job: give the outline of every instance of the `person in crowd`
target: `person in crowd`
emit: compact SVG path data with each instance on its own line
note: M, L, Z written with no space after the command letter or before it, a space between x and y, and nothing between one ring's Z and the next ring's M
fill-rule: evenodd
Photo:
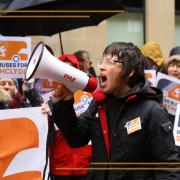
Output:
M180 46L175 46L177 47L173 47L170 51L170 52L169 56L178 55L180 55Z
M175 78L180 79L180 53L179 55L180 51L179 47L175 47L170 51L170 55L171 55L165 62L163 66L163 70L162 73L167 74L167 75ZM168 103L166 102L167 100L165 96L169 97L177 102L175 102L176 104L179 99L178 96L174 96L173 94L171 98L170 95L171 93L168 93L168 95L166 95L168 91L169 92L170 92L173 87L175 87L175 84L179 85L178 84L178 83L171 83L173 82L167 79L163 79L158 82L157 87L161 89L163 91L165 91L164 95L164 99L163 99L165 103L164 102L165 108L169 111L169 101ZM174 124L175 118L175 114L169 113L170 118L173 124ZM180 148L179 150L179 156L180 154ZM178 93L178 88L177 91ZM173 86L171 85L173 84ZM168 105L166 105L167 103Z
M86 73L95 77L97 77L94 67L92 65L92 61L90 60L90 56L89 52L88 52L84 50L80 50L74 53L74 54L77 58L79 62L80 66L80 68L83 72L87 72Z
M170 55L171 55L164 64L164 69L163 73L167 74L167 75L175 78L180 79L180 47L176 47L174 48L170 51ZM161 86L160 82L158 85L159 88L163 89L164 88L169 86L167 85L172 83L171 81L167 81L167 84L163 84L163 82ZM178 93L178 87L177 89L177 93L175 97L174 95L172 99L174 99L176 104L180 103ZM175 117L175 114L169 113L169 116L174 126ZM180 146L177 146L179 153L179 158L180 156ZM167 108L168 111L168 106L166 106L164 107ZM173 98L176 97L176 99ZM160 87L162 86L162 88ZM178 86L178 83L177 84Z
M175 78L180 79L180 55L172 55L172 57L171 55L165 63L164 66L165 73L170 76L175 77Z
M174 55L170 56L164 64L163 66L163 70L162 73L167 74L169 76L174 77L178 79L180 79L180 55ZM168 80L164 80L159 82L158 83L158 88L160 88L162 90L172 82Z
M161 71L162 65L163 67L164 59L163 54L161 49L159 43L158 43L154 41L150 41L148 42L141 47L142 54L146 57L145 62L144 68L148 70L151 69L158 70L156 71Z
M62 132L66 139L72 147L80 147L86 145L91 139L92 143L92 168L95 168L91 175L93 180L138 180L162 180L166 179L171 180L180 180L180 170L171 169L144 171L146 170L131 171L126 169L135 166L131 165L123 165L120 163L134 162L138 163L142 162L146 163L140 167L149 168L149 163L156 162L166 162L165 168L175 167L170 162L179 162L177 148L175 145L172 129L172 124L167 113L162 106L162 93L159 89L150 87L146 82L144 74L144 57L138 47L131 43L121 42L115 42L106 47L103 53L102 59L98 60L98 65L100 73L101 84L101 88L92 93L94 97L88 109L77 118L73 106L73 93L64 85L58 86L59 100L53 104L53 112L55 122ZM154 165L150 164L155 168L161 167L158 164ZM116 169L123 166L126 171ZM95 169L100 167L101 170ZM137 169L138 164L135 165Z
M79 148L73 148L69 146L62 133L63 132L56 127L55 126L55 131L53 136L54 138L54 142L51 148L50 162L51 166L50 171L52 180L86 180L87 176L88 170L81 170L77 168L88 168L90 163L92 154L91 149L91 145L87 145ZM75 55L69 54L64 54L59 57L59 60L64 62L78 69L80 69L80 67L77 59ZM59 98L59 93L62 94L57 90L55 89L52 94L52 98L48 103L51 106L47 106L47 103L45 103L42 106L46 113L50 112L49 111L49 108L51 108L53 103L55 103Z
M176 47L173 47L170 51L168 60L165 62L164 61L163 67L161 72L171 76L171 73L168 73L167 70L168 65L170 64L169 61L172 61L173 58L173 61L174 67L169 69L171 69L171 72L173 68L173 72L175 68L176 70L174 71L178 71L177 70L176 66L174 66L175 64L177 64L178 65L177 61L179 60L174 61L176 60L174 60L174 58L177 59L175 58L180 59L178 57L179 54L180 56L180 47L178 46L174 46ZM176 55L178 56L174 56L175 55ZM170 58L171 56L172 58ZM177 62L175 63L174 62Z
M33 87L33 83L32 81L30 82L24 80L22 86L22 88L23 94L20 93L17 80L12 78L1 78L0 81L0 99L2 99L1 104L3 104L2 109L16 108L20 108L33 106L33 107L37 106L41 106L42 101L43 102L42 98L38 93ZM28 100L30 102L27 102L27 98Z

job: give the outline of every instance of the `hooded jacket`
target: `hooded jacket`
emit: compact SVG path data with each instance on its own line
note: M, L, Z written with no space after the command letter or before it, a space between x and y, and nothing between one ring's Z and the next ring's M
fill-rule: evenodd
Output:
M138 162L142 162L146 163L151 162L178 162L178 154L175 145L172 130L172 124L168 117L168 113L163 108L161 104L162 98L161 91L155 88L151 88L147 85L139 84L122 97L115 97L111 95L105 96L101 89L94 93L94 99L85 113L84 113L77 119L72 107L73 101L59 101L54 107L55 120L57 124L61 129L69 144L74 147L78 147L87 144L91 138L92 144L92 150L93 152L92 167L104 168L104 170L96 170L92 171L93 180L166 180L164 179L172 180L176 180L180 179L180 175L179 171L149 171L141 170L133 171L127 169L136 167L147 168L154 168L159 165L127 165L119 164L117 163ZM102 106L106 113L105 116L106 122L102 121L102 115L99 114L99 110ZM121 169L118 170L114 168L125 168L125 170ZM104 171L107 167L109 171Z
M164 60L162 51L159 44L158 43L153 41L150 41L148 42L141 47L141 51L143 54L145 56L149 58L160 67L163 64Z

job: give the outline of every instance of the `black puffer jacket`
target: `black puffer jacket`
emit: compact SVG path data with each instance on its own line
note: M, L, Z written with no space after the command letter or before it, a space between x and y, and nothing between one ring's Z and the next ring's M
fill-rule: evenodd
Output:
M110 95L106 97L100 92L95 93L95 97L101 97L98 101L94 99L86 112L77 119L73 109L73 101L61 101L54 105L54 114L56 123L61 130L63 131L64 135L71 146L76 147L87 144L92 139L93 161L92 163L93 167L109 168L109 171L99 170L93 170L93 180L180 180L180 172L171 170L160 170L156 171L152 170L147 171L143 170L143 171L138 170L136 171L128 170L128 168L143 167L149 168L176 167L171 165L161 166L157 164L155 165L124 165L116 164L114 163L131 162L179 162L178 155L175 145L172 130L172 124L168 117L168 113L163 108L160 102L161 100L161 91L157 89L153 89L146 86L139 85L135 87L123 97L114 97ZM107 122L109 129L110 156L108 157L103 133L98 113L98 108L104 104L106 110ZM127 123L136 118L140 118L141 126L142 128L128 135L127 130ZM115 168L125 168L125 170L121 169L115 170Z

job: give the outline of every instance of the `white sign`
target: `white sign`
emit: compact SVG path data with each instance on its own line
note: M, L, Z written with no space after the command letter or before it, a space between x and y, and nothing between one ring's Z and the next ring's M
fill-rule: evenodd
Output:
M48 124L47 115L43 114L41 107L34 107L30 108L22 108L16 109L0 110L0 154L0 179L8 177L8 179L24 179L28 180L37 179L42 179L45 165L46 161L46 145L48 128ZM48 168L46 174L46 180L47 176Z
M170 114L175 115L176 113L176 109L178 103L179 105L180 101L180 80L176 78L172 77L169 76L162 73L159 73L158 72L156 81L157 87L163 91L163 104L164 106Z
M24 78L25 74L25 71L27 66L31 51L31 38L25 37L12 37L0 36L0 78L6 77L11 78Z
M145 70L144 73L145 71L145 76L150 82L152 87L155 87L156 83L156 70Z
M180 104L177 105L177 110L175 118L174 127L173 132L175 140L175 144L178 146L180 146Z

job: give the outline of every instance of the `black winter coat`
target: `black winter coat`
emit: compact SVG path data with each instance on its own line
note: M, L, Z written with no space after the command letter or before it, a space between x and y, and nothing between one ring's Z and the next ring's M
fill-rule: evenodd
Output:
M147 87L138 86L134 88L123 97L114 97L110 95L102 99L102 101L98 102L94 99L85 113L83 113L77 120L73 107L73 101L61 101L54 105L54 111L55 121L58 126L63 132L64 136L72 147L78 147L87 144L90 140L92 141L93 157L92 167L107 168L109 171L101 170L95 170L91 172L93 176L93 180L180 180L180 172L177 170L151 170L147 171L143 170L128 170L128 168L134 168L138 167L143 168L147 168L178 167L174 165L170 166L170 162L179 162L178 155L175 145L172 130L172 124L169 119L168 114L163 108L160 102L161 98L160 90ZM110 154L108 158L104 137L98 113L98 108L103 105L105 107L109 130L110 137L109 141L110 145ZM127 123L138 117L140 118L142 128L128 135L127 130ZM157 165L122 165L116 163L121 163L123 162L142 162L146 163L151 162L168 162L169 164L165 166Z

